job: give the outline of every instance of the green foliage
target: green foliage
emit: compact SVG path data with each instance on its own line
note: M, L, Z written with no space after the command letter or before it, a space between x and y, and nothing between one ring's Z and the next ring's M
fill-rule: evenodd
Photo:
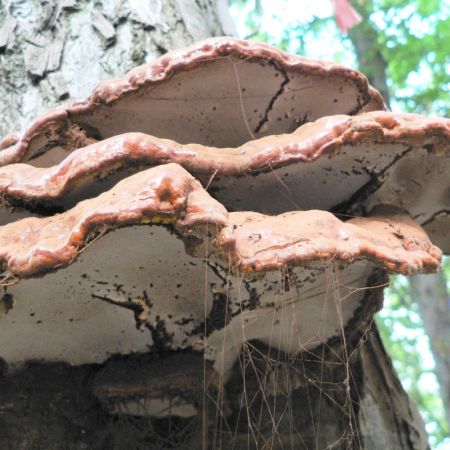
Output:
M373 0L372 5L372 10L369 14L369 21L377 33L378 44L387 63L387 76L391 94L402 110L428 114L435 114L443 116L450 115L450 2L439 0L418 0L406 2L395 0Z

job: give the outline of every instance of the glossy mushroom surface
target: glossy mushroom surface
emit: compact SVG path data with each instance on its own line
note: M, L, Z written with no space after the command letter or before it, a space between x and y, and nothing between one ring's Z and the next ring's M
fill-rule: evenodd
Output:
M3 198L3 206L0 210L0 223L5 224L26 213L19 208L14 209L16 216L10 216L11 206L19 205L35 213L45 214L71 208L80 200L93 197L106 190L123 178L144 168L167 162L176 162L202 181L211 193L230 210L248 210L276 214L295 209L315 209L332 210L345 214L365 214L378 205L389 204L407 210L419 224L426 225L432 240L438 240L446 253L450 252L449 210L450 206L450 119L426 118L411 114L398 114L380 111L352 116L341 115L328 117L300 126L294 133L266 137L248 142L238 147L221 149L194 144L185 145L139 133L129 133L111 138L75 151L57 165L47 168L37 168L27 164L15 164L0 168L0 192Z

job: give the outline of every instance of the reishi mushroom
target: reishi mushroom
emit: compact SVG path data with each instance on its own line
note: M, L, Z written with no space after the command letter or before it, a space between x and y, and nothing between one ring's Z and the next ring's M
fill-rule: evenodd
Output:
M384 112L384 101L361 74L334 64L306 60L257 43L225 38L208 40L186 50L174 51L118 80L102 82L86 101L73 103L37 119L22 135L8 135L0 144L0 258L3 292L0 314L1 357L10 368L19 368L28 361L60 361L70 364L104 363L113 355L170 353L165 363L169 368L186 361L193 366L187 381L197 378L199 365L207 359L209 375L227 381L243 345L256 340L286 354L295 355L331 341L346 327L357 326L360 308L370 308L365 320L371 320L380 303L387 272L408 274L437 272L443 252L450 253L450 120ZM197 404L176 392L166 394L178 407L165 411L164 394L146 382L143 393L130 391L126 376L116 380L106 368L94 381L93 394L114 414L161 416L198 414ZM170 390L163 371L149 370L160 378L162 390ZM136 410L139 396L150 397L150 406Z
M252 212L229 212L210 196L190 174L176 164L167 164L140 172L120 182L112 189L92 199L85 200L67 212L46 218L29 218L0 227L0 259L3 269L3 283L15 304L14 308L0 319L0 340L11 343L2 351L2 357L13 366L33 359L53 361L62 360L72 364L100 362L115 353L142 352L149 346L163 345L172 350L187 348L204 349L222 375L226 375L238 354L242 339L258 339L290 353L294 352L300 341L305 348L312 348L330 338L330 329L318 330L316 319L327 308L327 317L338 324L334 303L327 303L328 293L324 290L326 269L332 266L343 285L334 294L348 298L342 310L344 324L351 319L363 296L367 278L376 267L399 273L410 274L437 271L442 253L428 240L425 232L406 215L390 211L385 215L353 219L343 222L328 212L316 210L291 212L272 217ZM216 299L228 311L229 319L218 325L204 345L204 327ZM290 271L287 282L295 284L296 295L281 282L280 275L288 267ZM222 346L225 334L236 332L236 326L244 335L226 341L234 344ZM282 318L287 307L295 309L288 326ZM248 275L245 294L240 289L240 277ZM207 288L201 281L207 277ZM262 280L255 274L265 274ZM225 299L222 290L228 288Z

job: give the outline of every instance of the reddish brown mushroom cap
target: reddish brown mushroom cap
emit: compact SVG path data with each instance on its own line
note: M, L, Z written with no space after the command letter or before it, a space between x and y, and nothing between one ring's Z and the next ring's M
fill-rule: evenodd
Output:
M0 228L0 260L12 275L20 277L27 277L70 264L86 244L100 233L116 228L132 224L153 223L174 224L177 228L188 227L194 229L208 224L220 226L227 223L227 213L224 207L206 193L198 182L187 172L175 163L153 168L122 181L111 190L95 198L81 202L71 210L64 213L46 218L28 218Z
M121 79L104 81L96 88L87 100L73 103L50 112L34 121L12 147L7 147L15 141L8 137L0 143L0 165L33 159L33 165L48 166L61 160L66 153L98 139L103 139L126 132L139 131L185 143L193 142L221 147L237 146L251 138L288 132L296 128L298 124L332 114L357 114L367 105L368 110L385 108L381 97L369 84L362 74L334 63L325 63L287 54L265 44L229 38L214 38L199 43L190 48L169 53L151 63L134 69Z
M7 166L0 169L0 192L6 204L26 206L31 209L37 204L68 209L80 200L97 195L131 172L168 161L177 162L203 181L227 208L275 213L293 209L336 209L344 213L356 211L361 208L367 212L378 204L392 204L406 210L421 224L426 224L433 240L439 240L445 252L450 252L447 222L450 205L449 183L450 159L450 120L384 112L373 112L351 117L342 115L326 117L300 127L294 133L266 137L248 142L239 147L222 149L194 144L185 145L139 133L130 133L105 140L75 151L57 165L49 168L38 168L25 164ZM12 219L4 209L0 222L6 223ZM439 228L432 224L439 217Z
M352 219L346 222L342 222L330 213L316 210L286 213L276 216L266 216L256 213L230 213L229 224L223 229L218 238L219 246L226 248L233 264L241 270L258 272L272 270L281 270L289 266L326 264L330 262L340 265L350 264L358 260L370 260L374 265L396 273L411 274L422 272L433 272L438 270L442 254L438 248L432 245L426 234L411 218L404 214Z

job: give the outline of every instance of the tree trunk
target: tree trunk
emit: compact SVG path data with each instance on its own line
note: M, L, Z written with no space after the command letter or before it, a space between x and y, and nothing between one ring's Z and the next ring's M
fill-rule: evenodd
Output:
M447 289L444 273L440 273L427 276L418 275L410 278L410 283L413 299L418 303L420 314L423 320L426 332L429 338L435 362L435 371L439 384L445 410L447 422L450 424L450 296Z
M22 127L33 118L65 100L85 98L96 84L102 80L123 75L132 68L175 48L183 47L201 39L230 33L230 26L223 3L207 0L36 0L1 0L0 6L0 112L2 119L0 123L0 136Z
M371 85L378 89L382 95L388 107L390 103L390 98L386 74L387 68L387 64L381 52L379 44L377 40L377 32L369 20L371 8L371 2L366 2L363 4L359 2L353 1L352 4L362 17L362 22L358 25L349 30L348 35L354 47L358 62L359 68L367 77Z
M423 422L400 385L373 323L373 314L382 304L382 289L374 287L385 282L385 274L380 272L369 289L358 316L342 331L342 335L315 350L292 357L266 348L257 342L248 343L242 350L241 357L226 385L202 393L197 400L203 413L192 417L171 416L162 418L134 415L122 410L108 411L95 394L96 381L103 371L121 372L125 364L130 372L147 364L158 364L162 355L113 356L105 365L70 366L60 363L33 362L12 374L6 366L0 367L0 449L68 450L95 449L199 449L203 448L242 449L254 448L407 450L428 448ZM21 127L33 117L65 99L84 98L99 80L122 74L131 68L176 47L185 46L196 40L228 31L226 19L216 11L216 3L206 0L164 0L141 1L123 0L91 2L86 0L34 1L16 1L2 5L0 36L0 101L2 116L0 135ZM153 386L165 380L141 380L145 386ZM185 367L178 367L182 384Z
M450 315L449 298L445 284L445 276L441 273L427 276L418 276L410 279L409 284L414 300L418 302L420 315L423 321L425 330L430 340L431 349L436 365L436 373L443 399L447 422L450 426L450 337L449 333ZM380 50L380 46L377 40L377 32L371 23L369 17L372 10L372 4L369 0L364 3L353 1L353 5L362 16L363 22L350 30L348 34L354 46L360 69L368 78L371 84L380 91L389 107L390 97L387 82L387 63Z

